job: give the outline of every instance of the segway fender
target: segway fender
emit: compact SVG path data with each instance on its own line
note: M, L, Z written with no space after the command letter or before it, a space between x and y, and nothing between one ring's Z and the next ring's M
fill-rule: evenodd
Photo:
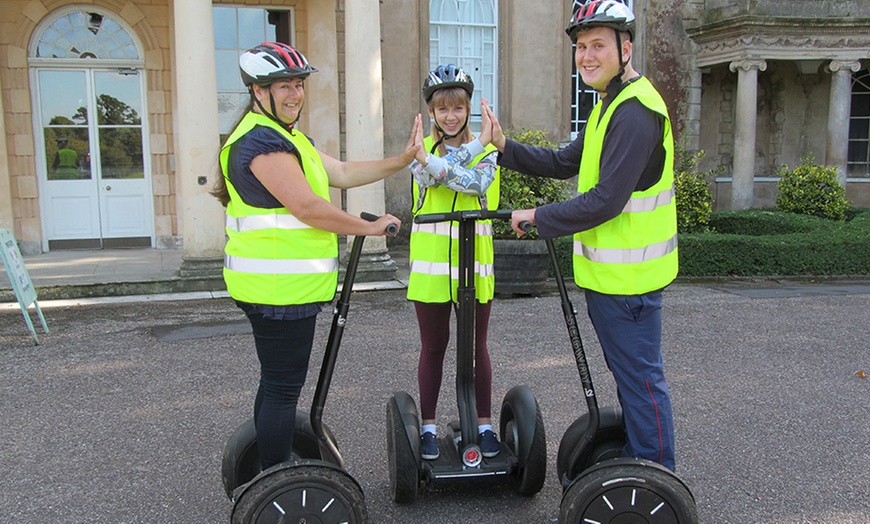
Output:
M408 440L415 457L420 457L420 427L416 404L409 394L403 391L399 391L394 393L393 397L397 404L402 420Z
M501 416L502 424L510 418L519 421L531 421L532 423L517 424L518 440L518 460L521 467L525 466L529 457L535 434L534 422L536 421L537 409L536 397L527 386L518 385L510 389L504 397ZM505 409L513 409L513 414L506 414Z
M358 482L351 476L346 474L344 470L337 465L324 461L307 459L295 460L279 463L263 471L251 480L240 486L233 491L233 495L231 499L234 504L233 512L235 509L235 505L247 491L253 485L262 478L287 469L311 466L318 466L331 469L340 472L353 481L362 492L362 489Z

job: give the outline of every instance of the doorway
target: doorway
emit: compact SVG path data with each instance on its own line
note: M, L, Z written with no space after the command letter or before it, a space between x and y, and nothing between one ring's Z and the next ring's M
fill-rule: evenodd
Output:
M143 82L138 70L131 68L97 69L44 69L35 70L38 101L39 140L44 151L41 208L45 242L47 250L62 249L128 247L151 247L153 243L153 216L150 179L143 120Z

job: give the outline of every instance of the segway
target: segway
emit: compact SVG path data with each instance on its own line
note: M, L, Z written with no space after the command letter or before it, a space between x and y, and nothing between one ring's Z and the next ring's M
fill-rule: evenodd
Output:
M621 452L626 442L622 411L613 407L599 409L576 318L576 312L568 296L566 287L559 268L552 239L547 238L546 242L561 300L562 309L586 400L588 412L571 424L562 437L557 454L557 473L563 487L559 521L563 524L589 523L676 524L693 524L697 522L695 501L688 487L670 470L652 461L633 458L621 458ZM527 231L531 226L525 223L520 225Z
M233 503L231 518L233 524L292 522L364 523L368 521L363 492L359 484L347 472L334 435L321 420L346 322L352 288L365 236L356 236L353 242L339 299L336 303L331 327L312 403L311 415L298 410L294 435L293 458L261 472L253 417L240 425L229 438L223 451L222 478L225 491ZM379 217L363 212L361 217L374 222ZM394 236L398 228L391 223L387 231Z
M437 439L440 453L436 460L422 460L420 448L420 423L415 402L407 392L397 391L388 400L386 411L390 487L393 500L398 503L414 503L420 489L442 485L489 480L511 482L521 495L530 496L539 492L544 485L547 457L545 432L540 408L530 389L525 386L514 386L505 396L501 407L499 431L501 446L499 454L492 458L484 457L477 443L477 413L474 388L475 321L474 246L476 221L483 219L510 219L510 211L469 210L440 214L419 215L415 217L416 224L458 221L459 261L459 278L456 303L457 325L456 388L459 419L448 424L447 435Z

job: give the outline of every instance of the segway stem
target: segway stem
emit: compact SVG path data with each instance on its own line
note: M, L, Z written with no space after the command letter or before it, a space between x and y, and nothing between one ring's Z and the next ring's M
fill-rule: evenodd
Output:
M511 210L467 210L447 213L439 213L418 215L414 218L416 223L430 223L455 221L459 223L459 278L457 290L457 363L456 386L462 448L477 443L477 414L474 379L476 292L474 280L475 258L475 225L478 220L491 219L510 219Z
M593 444L595 435L599 429L600 421L598 404L588 364L579 331L575 308L571 302L558 264L553 239L545 239L560 296L562 309L568 331L574 357L586 400L589 417L589 422L581 442L572 450L570 464L574 464L587 448Z
M337 357L347 319L353 284L362 250L366 236L354 236L351 251L347 264L344 280L340 294L335 306L331 327L313 399L310 420L313 432L317 439L323 457L331 457L330 461L345 470L344 462L336 443L323 431L322 417L325 404L335 367ZM364 213L362 217L370 220L372 216Z

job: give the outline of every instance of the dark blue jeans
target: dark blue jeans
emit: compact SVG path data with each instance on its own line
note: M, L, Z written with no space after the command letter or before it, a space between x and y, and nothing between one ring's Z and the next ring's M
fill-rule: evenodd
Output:
M660 290L640 295L606 295L587 290L585 293L589 315L601 345L606 362L615 379L619 401L623 411L627 442L623 452L624 456L641 458L660 463L671 470L675 470L674 449L674 424L668 386L665 379L661 349L661 306L662 294Z
M260 380L254 407L254 418L261 466L264 470L269 467L291 459L296 419L297 402L306 378L316 323L316 315L294 320L269 319L250 304L239 303L251 323L260 367Z

